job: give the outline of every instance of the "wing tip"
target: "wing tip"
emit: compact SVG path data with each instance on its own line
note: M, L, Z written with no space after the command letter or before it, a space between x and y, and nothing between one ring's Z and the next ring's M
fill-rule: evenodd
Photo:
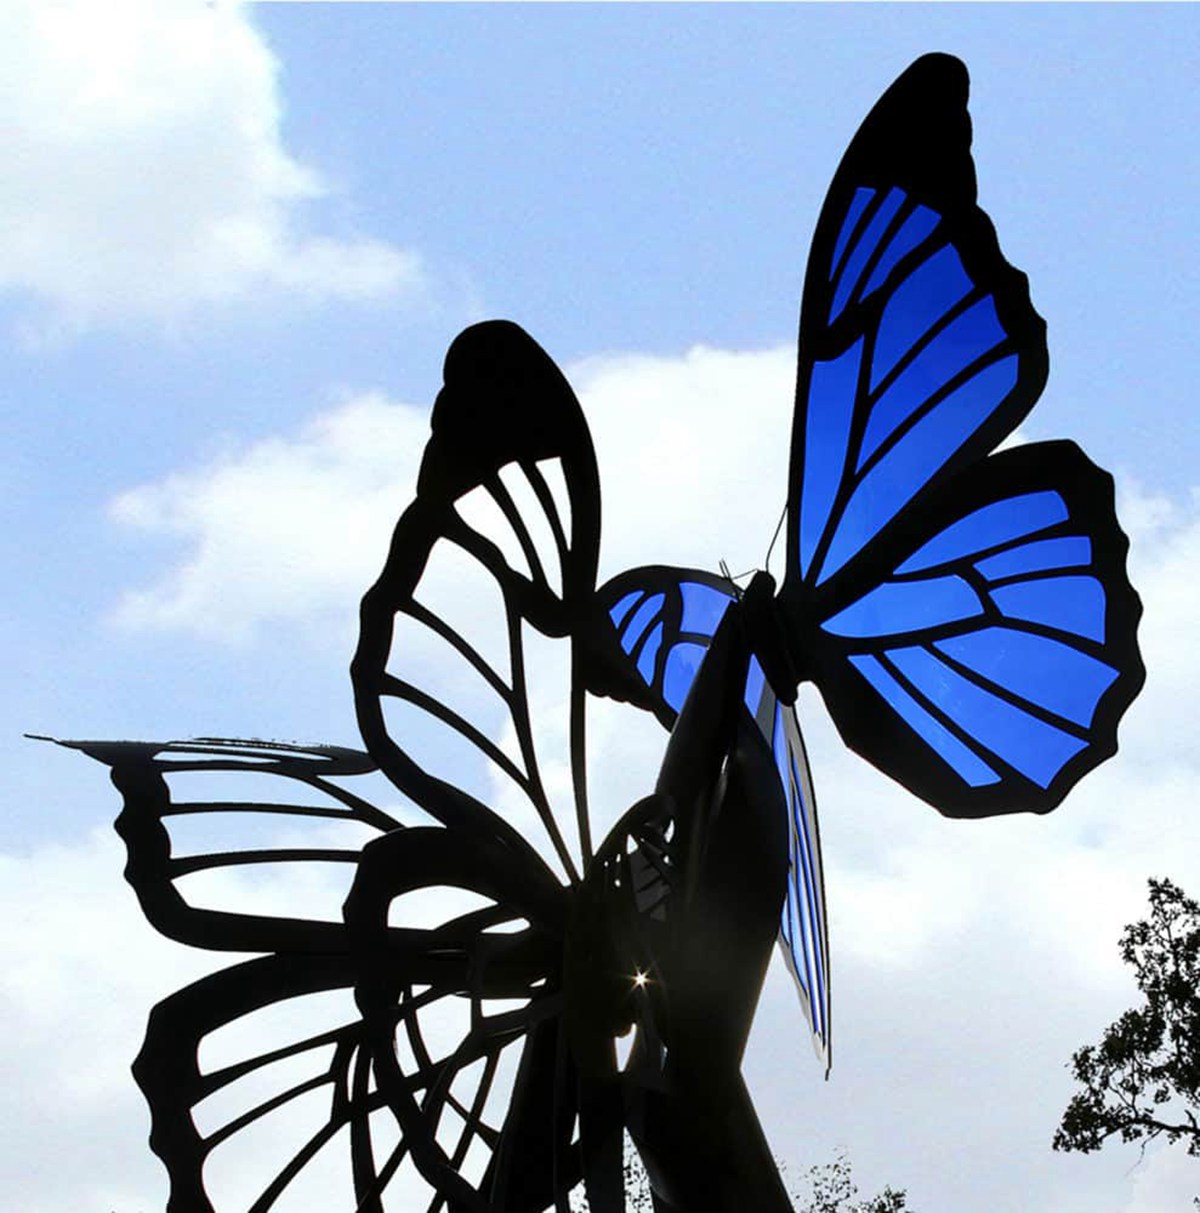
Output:
M945 90L949 88L961 89L965 98L969 83L968 69L962 59L949 52L934 51L918 56L898 78L897 82L911 79L913 83L925 88L935 87Z

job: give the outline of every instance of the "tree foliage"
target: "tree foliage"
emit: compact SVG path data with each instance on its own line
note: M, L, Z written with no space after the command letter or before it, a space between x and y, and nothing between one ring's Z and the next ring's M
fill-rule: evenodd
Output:
M1074 1054L1070 1068L1082 1088L1070 1101L1052 1143L1056 1150L1089 1152L1099 1149L1108 1138L1119 1134L1124 1141L1163 1139L1170 1142L1186 1141L1189 1154L1200 1157L1200 941L1200 906L1169 880L1149 880L1150 916L1126 927L1120 945L1122 959L1133 967L1144 1004L1126 1012L1104 1032L1099 1044L1084 1046Z
M807 1190L801 1193L789 1182L789 1192L797 1213L913 1213L906 1201L906 1192L887 1186L875 1196L859 1200L857 1187L853 1181L851 1165L843 1151L838 1151L831 1163L809 1168ZM625 1159L625 1188L627 1213L653 1213L653 1200L645 1173L635 1152L627 1140ZM581 1193L572 1202L572 1213L587 1213L587 1200Z
M809 1194L802 1196L792 1191L797 1213L910 1213L905 1192L887 1186L876 1196L859 1200L857 1187L853 1181L851 1166L844 1153L839 1151L831 1163L812 1167L808 1171L811 1190Z

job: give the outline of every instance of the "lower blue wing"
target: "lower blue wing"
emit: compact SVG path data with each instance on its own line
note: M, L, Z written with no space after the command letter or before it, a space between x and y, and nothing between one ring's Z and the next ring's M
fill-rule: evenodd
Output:
M780 948L801 996L801 1004L810 1023L814 1048L828 1075L831 1063L829 948L821 849L815 799L809 766L794 709L775 702L773 708L772 750L788 805L789 849L789 876L780 934ZM774 699L769 687L764 692Z
M974 817L1021 810L1044 812L1054 808L1082 775L1116 750L1116 724L1145 679L1135 640L1141 605L1124 572L1127 543L1114 518L1112 480L1069 442L1025 445L991 457L947 487L913 523L909 554L856 599L827 611L811 647L814 675L843 737L854 749L948 815Z
M619 669L627 681L606 691L652 711L670 728L683 705L718 626L739 593L730 581L707 572L656 566L635 569L616 577L597 592L598 620L594 630L610 650L599 666L610 673ZM812 1030L814 1048L828 1071L830 1060L830 1000L827 923L818 823L810 773L794 710L778 702L757 661L752 657L745 689L745 704L771 748L788 808L789 838L789 876L780 932L780 944Z

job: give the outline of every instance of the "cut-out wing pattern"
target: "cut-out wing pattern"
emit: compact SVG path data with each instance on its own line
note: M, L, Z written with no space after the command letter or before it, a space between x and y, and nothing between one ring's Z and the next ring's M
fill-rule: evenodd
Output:
M527 1124L550 1092L566 1118L554 1143L557 1170L567 1188L579 1180L578 1147L571 1147L575 1104L559 1026L563 906L533 895L493 842L464 838L442 827L406 826L349 786L375 769L366 754L328 747L205 741L167 744L67 743L108 764L125 801L118 826L130 854L126 873L153 925L172 938L203 947L273 953L212 974L162 1002L154 1011L134 1072L152 1110L152 1142L172 1178L168 1213L212 1213L208 1190L226 1192L250 1213L262 1213L307 1191L326 1151L348 1160L357 1210L542 1208L553 1199L543 1138ZM172 883L192 871L279 864L351 863L342 922L328 922L190 906ZM285 846L172 859L169 827L179 818L248 813L272 815L288 823L351 820L370 829L372 840L355 850ZM295 1151L268 1174L222 1184L222 1150L274 1119L293 1131ZM330 1021L288 1042L280 1032L243 1035L216 1065L202 1064L210 1041L244 1017L283 1008L298 1022ZM172 787L182 776L204 774L212 798L202 802L173 798ZM430 925L414 926L388 910L416 891ZM273 795L267 782L300 784L304 797ZM309 1114L299 1132L288 1118L307 1100ZM255 1169L248 1160L234 1149L233 1170ZM312 996L342 994L335 1009ZM463 910L463 892L485 905Z
M599 485L590 435L574 393L548 356L516 326L497 322L467 330L450 348L414 503L400 517L384 572L362 601L360 643L351 668L360 727L369 750L392 781L441 823L474 832L486 827L512 851L515 862L536 867L526 838L479 796L470 796L413 755L414 738L431 727L445 740L466 741L467 747L442 751L461 776L461 755L485 754L498 777L532 810L560 875L576 881L593 850L586 804L583 651L577 637L594 593L599 543ZM566 793L570 811L557 817L538 761L529 700L527 650L537 634L562 639L567 668L564 702L572 761ZM485 731L451 710L429 687L430 680L463 668L495 706L500 732L511 740L507 752ZM419 686L409 674L422 633L444 643ZM390 727L388 709L397 702L411 704L430 718L423 723L407 716L404 730ZM455 561L457 580L430 588L432 562L439 555ZM492 634L498 660L489 663L468 631ZM522 489L526 509L516 506L516 489ZM548 868L533 878L553 880ZM466 614L466 626L450 622Z
M165 936L193 946L230 951L318 951L341 945L342 927L338 921L314 923L311 903L302 916L287 912L297 907L275 903L270 914L259 909L237 912L205 904L214 899L228 903L231 879L239 881L239 900L260 906L271 898L254 894L273 878L315 863L337 865L348 889L364 840L401 827L399 818L368 801L353 785L374 770L374 762L363 752L328 746L292 746L271 742L200 739L186 742L152 743L74 741L61 743L107 764L125 805L115 825L128 850L127 876L150 923ZM269 845L249 846L255 829L271 838ZM209 885L192 892L198 878Z

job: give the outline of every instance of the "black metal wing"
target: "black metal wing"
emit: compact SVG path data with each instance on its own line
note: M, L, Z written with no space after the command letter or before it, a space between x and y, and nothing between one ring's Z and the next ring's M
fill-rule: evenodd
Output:
M579 1181L578 1146L572 1147L573 1108L559 1027L562 907L527 895L518 875L484 845L461 846L444 827L407 825L368 800L359 785L371 782L374 765L364 753L335 748L203 740L181 743L64 742L109 765L125 803L117 825L130 854L126 874L152 924L172 939L216 950L271 953L221 970L168 997L153 1010L134 1072L152 1110L151 1142L171 1177L168 1213L263 1213L304 1200L353 1198L355 1210L382 1213L385 1199L415 1208L543 1210L553 1199L552 1175L568 1187ZM343 912L322 922L312 900L324 881L311 872L317 865L341 869ZM331 824L358 832L359 846L310 845L297 834L304 825L324 832ZM250 817L275 823L279 841L263 848L243 845ZM236 850L207 850L217 825L238 821ZM178 886L203 873L222 881L196 897ZM560 1120L542 1126L537 1113L565 1090ZM284 865L304 872L298 882L271 881L266 872ZM276 913L287 891L309 914ZM187 790L199 780L199 800Z

